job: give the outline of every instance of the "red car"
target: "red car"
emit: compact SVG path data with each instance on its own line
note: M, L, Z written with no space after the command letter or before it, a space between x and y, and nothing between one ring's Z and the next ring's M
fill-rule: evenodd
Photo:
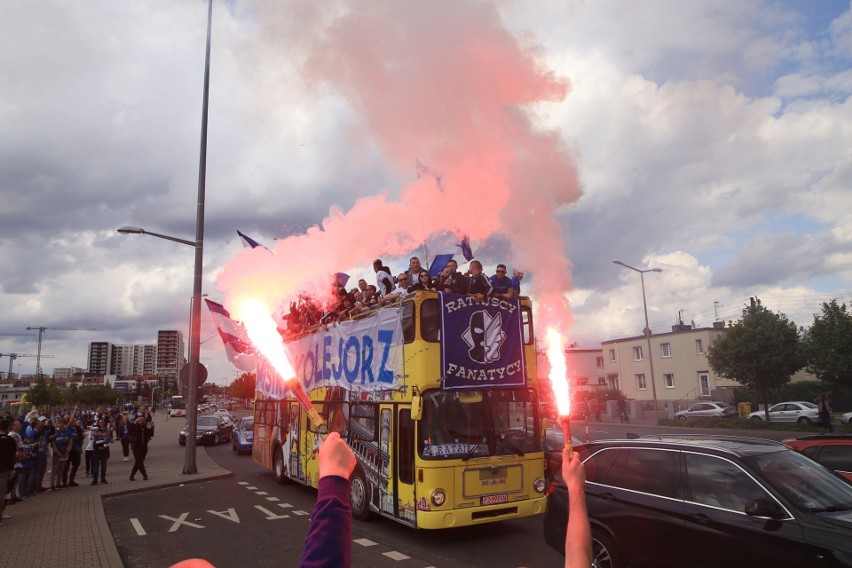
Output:
M852 435L840 435L827 434L823 435L809 435L793 439L783 440L784 444L807 456L849 480L852 481Z

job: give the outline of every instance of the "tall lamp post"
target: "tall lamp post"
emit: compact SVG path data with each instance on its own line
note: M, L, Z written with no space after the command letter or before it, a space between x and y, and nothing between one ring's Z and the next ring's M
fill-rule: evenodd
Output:
M193 300L191 314L192 327L190 341L190 351L188 397L187 407L188 428L183 474L197 474L196 457L197 408L197 389L201 369L200 362L200 328L203 252L204 218L206 179L208 112L210 66L212 15L212 0L208 0L208 12L206 36L205 65L203 83L199 168L197 196L196 237L193 242L139 230L119 231L123 232L147 234L193 246L195 250ZM133 228L123 227L122 229L135 229Z
M649 326L644 280L644 274L650 272L662 272L662 269L656 268L642 270L626 264L619 260L614 260L611 262L639 273L641 281L642 289L643 305L645 324L644 334L647 341L648 356L650 368L650 376L655 415L656 422L659 422L659 410L657 397L653 363L653 354L651 344L651 330Z

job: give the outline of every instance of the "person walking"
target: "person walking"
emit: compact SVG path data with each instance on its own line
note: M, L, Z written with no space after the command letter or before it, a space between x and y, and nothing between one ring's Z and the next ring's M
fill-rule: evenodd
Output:
M8 481L14 469L18 448L17 443L14 438L8 435L11 425L10 421L3 418L0 422L0 486L5 490ZM5 499L0 494L0 523L4 519Z
M147 422L145 416L140 414L133 423L130 424L129 431L131 438L131 444L134 460L129 479L134 482L137 471L142 473L144 480L148 480L148 475L144 463L147 454L148 444L153 432L153 423Z
M818 395L814 402L818 406L820 422L822 426L826 429L828 433L833 433L834 431L832 423L832 409L830 405L830 400L826 392Z
M128 462L129 460L131 437L130 431L131 423L130 418L128 414L123 414L118 428L119 436L121 442L123 457L122 462Z
M618 403L618 410L621 424L629 423L629 418L626 401L624 398L619 398Z

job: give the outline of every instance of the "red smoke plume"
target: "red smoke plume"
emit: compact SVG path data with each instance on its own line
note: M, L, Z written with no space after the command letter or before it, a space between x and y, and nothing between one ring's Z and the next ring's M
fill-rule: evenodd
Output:
M342 94L360 117L357 133L341 133L341 138L379 147L396 168L412 171L418 157L442 175L443 191L428 177L401 188L397 199L388 192L359 200L347 213L332 207L328 217L305 234L277 241L273 254L261 249L246 249L228 264L218 280L219 287L234 297L260 297L273 308L291 299L302 289L325 290L329 274L348 266L369 265L373 258L405 255L421 246L431 234L448 231L480 240L497 233L508 237L512 244L511 258L499 259L522 268L532 277L523 290L539 302L539 323L554 325L565 334L571 317L564 295L570 288L570 264L564 253L563 230L554 216L557 209L580 198L574 161L556 133L538 129L527 114L536 104L564 100L570 85L544 68L537 46L523 43L506 29L495 5L473 0L373 1L321 5L336 15L332 21L307 18L298 35L304 53L303 77L309 84ZM287 6L277 2L262 5L273 22Z

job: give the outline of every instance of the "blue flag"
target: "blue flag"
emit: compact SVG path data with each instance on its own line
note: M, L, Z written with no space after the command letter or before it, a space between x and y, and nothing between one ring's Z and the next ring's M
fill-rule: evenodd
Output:
M341 287L345 287L347 283L351 276L345 273L339 272L334 274L334 276L337 280L339 283Z
M466 260L469 261L473 260L474 256L471 248L469 236L464 235L461 243L457 244L456 246L460 247L463 255Z
M237 232L242 241L245 248L267 248L238 230L237 229Z
M436 277L447 265L449 261L453 258L454 254L440 254L435 256L432 263L429 268L429 272L431 277Z

